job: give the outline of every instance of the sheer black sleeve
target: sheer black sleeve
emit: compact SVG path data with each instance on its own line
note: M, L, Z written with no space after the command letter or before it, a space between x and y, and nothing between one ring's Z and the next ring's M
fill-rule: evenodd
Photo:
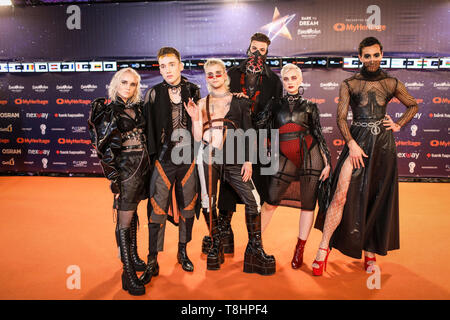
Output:
M110 106L105 105L105 98L101 98L93 101L91 105L91 110L88 122L90 137L91 135L91 142L97 152L105 177L111 181L111 188L114 193L119 193L120 179L119 171L116 164L116 160L121 151L122 141L120 132L118 129L116 119Z
M347 143L353 139L351 135L347 121L348 109L350 101L350 90L347 82L345 81L341 83L340 89L339 100L337 110L337 124L342 135Z
M405 105L407 109L397 123L399 125L402 127L410 121L418 111L418 106L416 101L415 98L411 96L404 85L401 81L397 80L397 84L396 89L394 94L396 98L397 98Z
M311 106L311 113L310 124L311 132L314 137L318 142L321 150L324 155L325 155L327 163L325 164L331 166L331 158L330 153L325 140L323 136L320 120L320 113L316 103L311 103L310 108Z

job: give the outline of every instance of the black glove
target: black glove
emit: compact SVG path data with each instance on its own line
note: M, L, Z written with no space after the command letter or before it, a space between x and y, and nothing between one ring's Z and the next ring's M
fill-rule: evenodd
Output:
M111 181L111 186L110 184L111 191L115 194L121 193L120 192L120 182L118 181Z

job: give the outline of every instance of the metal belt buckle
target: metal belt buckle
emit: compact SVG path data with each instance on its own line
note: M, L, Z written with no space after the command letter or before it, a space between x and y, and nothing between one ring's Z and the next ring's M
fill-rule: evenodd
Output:
M370 122L369 121L368 126L370 129L372 134L374 135L378 135L381 131L381 129L379 127L379 121L375 122Z

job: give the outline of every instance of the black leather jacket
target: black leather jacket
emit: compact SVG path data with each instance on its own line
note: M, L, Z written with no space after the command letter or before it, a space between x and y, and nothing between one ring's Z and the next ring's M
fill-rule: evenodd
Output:
M91 109L88 121L88 128L92 145L96 149L105 177L111 181L111 188L114 193L119 192L120 180L118 155L120 155L122 144L122 133L130 131L134 129L140 129L145 130L145 120L142 114L142 102L132 106L136 114L135 120L131 119L124 111L125 104L120 98L116 101L106 105L106 98L96 98L91 105Z
M168 90L170 86L164 81L156 85L147 91L144 102L143 111L144 117L147 122L146 133L147 139L148 151L153 163L154 159L160 154L163 145L165 141L170 140L170 135L172 131L171 106ZM200 99L200 91L198 86L186 80L186 78L182 77L181 84L181 90L182 102L187 104L191 97L195 103ZM192 125L191 120L183 106L183 111L184 115L187 119L187 130L191 133Z
M316 104L306 99L300 98L297 100L292 113L290 112L289 103L286 96L280 99L271 99L262 112L258 113L255 117L255 124L257 128L278 129L286 123L295 123L307 129L312 136L319 144L321 150L326 157L327 163L331 165L331 157L325 140L323 136L320 121L320 115L319 110Z

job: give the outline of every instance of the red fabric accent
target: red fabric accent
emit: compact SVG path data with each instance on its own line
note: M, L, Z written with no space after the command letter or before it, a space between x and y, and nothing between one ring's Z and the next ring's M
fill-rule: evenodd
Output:
M280 150L282 154L295 164L297 168L300 168L303 161L303 149L300 148L300 137L295 139L286 141L280 141ZM305 131L306 129L298 124L292 123L288 123L279 128L280 135L284 133L288 133L301 131ZM310 149L312 142L312 135L307 135L303 138L306 143L308 150Z

